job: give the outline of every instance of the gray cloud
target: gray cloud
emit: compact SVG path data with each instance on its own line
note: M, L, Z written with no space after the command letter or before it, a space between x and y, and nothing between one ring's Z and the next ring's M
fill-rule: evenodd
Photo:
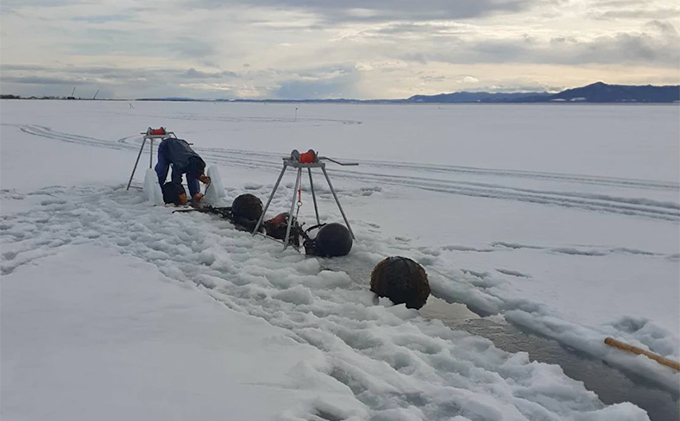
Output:
M86 22L96 24L102 24L110 22L131 21L135 18L130 14L111 14L109 15L100 15L78 16L72 17L70 20L77 22Z
M594 19L603 20L634 19L634 20L659 19L667 19L680 16L680 7L670 7L666 4L661 4L646 0L595 0L590 3L589 7L588 16Z
M190 36L178 34L173 35L167 34L160 36L152 30L141 28L137 31L113 29L87 28L82 30L83 36L78 38L65 47L73 54L89 56L114 55L133 55L143 57L153 57L162 56L166 58L173 58L183 60L200 60L204 63L219 53L214 41L196 36Z
M550 54L552 62L560 64L607 64L630 63L648 64L652 63L663 66L676 67L680 61L680 51L677 47L679 39L671 36L659 38L646 34L634 33L622 33L614 36L603 36L588 42L578 42L568 41L551 43L551 49L554 49L554 54Z
M22 84L43 85L82 85L88 83L86 80L81 80L70 78L50 77L28 76L9 76L1 75L0 80L4 83Z
M86 4L89 1L85 0L31 0L30 5L32 7L48 8L51 7L60 7L68 5ZM27 6L27 2L23 0L3 0L0 9L3 13L7 13L14 12L16 9Z
M641 9L615 10L597 13L592 13L591 17L595 19L605 20L626 19L665 19L680 16L680 8L658 8L660 9L649 10Z
M299 79L294 79L281 82L279 87L275 92L275 97L286 99L317 99L340 98L356 98L361 95L357 86L360 79L359 74L353 69L348 68L340 71L339 74L329 77L312 79L307 74L305 78Z
M423 81L424 82L439 82L447 80L447 77L445 76L419 76L419 79Z
M559 4L565 0L387 0L354 0L332 1L304 0L185 0L184 9L203 8L213 10L229 9L235 6L248 8L257 7L313 14L326 24L334 22L364 22L450 20L474 18L487 16L500 13L515 13L524 11L538 5ZM0 10L4 13L9 13L26 6L43 8L90 4L88 0L32 0L29 5L23 0L3 0ZM84 21L92 23L103 23L112 21L129 20L132 16L125 14L117 15L94 14L90 16L73 17L73 21ZM153 9L140 5L134 8L138 12L150 11Z
M677 37L678 33L674 26L670 22L664 21L654 20L649 22L645 25L645 29L657 31L667 37Z
M99 97L104 98L104 91L114 96L126 98L184 96L199 98L232 98L241 96L237 87L260 77L281 79L268 86L254 86L253 88L262 92L270 92L270 98L300 99L305 98L321 99L340 96L357 97L361 95L357 87L360 75L352 66L327 66L296 72L267 69L254 72L250 74L241 74L228 70L211 72L199 71L194 68L184 69L124 69L101 67L46 67L30 65L2 65L0 69L0 81L3 93L20 93L26 95L45 96L67 96L74 86L79 86L78 93L89 92L92 96L97 89L102 89ZM28 71L40 76L24 75Z
M67 5L87 4L91 2L87 0L31 0L30 6L43 8L50 7L59 7ZM9 7L22 7L27 5L27 2L24 0L3 0L2 5Z
M222 79L226 77L237 78L241 76L238 73L230 71L212 72L213 73L207 72L197 71L195 68L189 68L184 75L185 77L193 79Z
M468 27L459 24L449 23L445 25L439 25L431 23L413 23L401 22L370 30L370 33L382 36L390 36L395 35L399 36L415 34L415 35L438 36L457 36L471 34L472 30Z
M156 78L191 79L225 79L241 77L238 73L230 71L204 72L191 68L185 70L181 69L148 68L124 69L113 67L81 67L71 66L57 67L30 65L1 65L0 70L2 80L7 80L11 77L13 82L20 82L19 78L23 76L7 76L7 73L14 73L24 71L49 74L67 74L71 77L55 78L55 80L71 83L84 80L116 82L120 80L148 79L152 80Z
M39 89L69 93L72 89L110 92L118 97L156 96L308 98L349 97L389 97L421 90L437 89L452 84L466 88L494 85L494 89L513 89L503 81L529 87L533 81L520 76L546 65L564 66L565 76L553 70L537 70L535 80L556 85L576 74L593 74L593 64L624 70L634 66L642 69L640 79L672 78L680 60L680 38L676 29L680 8L661 0L358 0L333 1L309 0L196 0L108 2L85 0L0 0L3 17L3 63L10 63L0 67L2 90L17 89L18 94ZM461 73L476 76L462 81ZM65 66L61 63L82 63L75 66ZM640 15L656 18L640 20Z
M326 22L345 22L416 21L462 19L486 16L497 13L511 13L526 10L537 4L536 0L387 0L349 0L337 1L297 0L192 0L189 4L193 7L201 7L215 9L236 5L266 7L283 10L293 10L310 13L318 16ZM556 3L560 0L552 0L551 3Z
M398 56L398 57L403 60L408 62L412 62L424 65L428 63L429 58L429 54L425 53L408 53Z
M23 70L28 71L35 71L44 70L46 66L34 65L26 65L22 64L18 65L12 64L8 65L4 64L0 66L0 77L2 77L1 72L4 71L19 71Z
M197 37L182 36L162 43L163 47L167 50L169 55L181 58L196 58L203 59L217 53L216 46L208 40L203 40Z
M680 60L680 51L677 47L680 40L672 25L658 22L651 24L664 30L661 36L654 36L644 33L622 33L611 36L602 36L589 41L580 41L572 37L556 37L547 42L539 41L531 37L526 37L512 40L472 41L454 40L445 47L436 52L412 54L408 53L400 56L403 60L421 63L435 61L458 64L483 63L517 63L573 65L596 64L620 64L631 63L669 67L677 67Z

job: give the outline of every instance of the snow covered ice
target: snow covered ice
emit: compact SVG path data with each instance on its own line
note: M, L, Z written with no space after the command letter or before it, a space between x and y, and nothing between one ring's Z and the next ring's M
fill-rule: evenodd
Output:
M526 353L504 353L486 339L460 331L382 298L376 301L368 288L368 273L383 258L400 254L425 266L434 296L522 326L674 390L680 380L676 372L644 357L626 355L603 344L607 335L675 360L680 358L679 270L680 265L678 106L471 106L297 105L271 104L140 102L131 110L126 102L3 101L1 105L1 376L3 420L138 419L437 420L646 420L645 411L628 402L609 406L556 366L531 361ZM236 230L229 222L204 214L173 214L174 207L158 206L143 155L131 191L124 190L141 142L140 130L163 126L191 142L222 182L217 199L229 204L238 194L251 193L266 200L290 150L316 149L323 156L360 162L360 167L326 167L357 238L350 255L335 259L308 258L273 241ZM316 184L322 221L343 221L329 189L322 178ZM274 197L268 216L289 210L295 179L289 171ZM309 185L303 180L301 220L315 220Z
M153 169L150 168L146 170L145 174L143 190L144 194L144 198L150 203L157 205L164 205L163 194L160 185L158 181L158 177L156 173Z
M205 190L205 195L203 200L207 205L215 206L228 205L225 202L226 195L221 179L218 168L216 166L212 166L207 169L207 175L212 180Z

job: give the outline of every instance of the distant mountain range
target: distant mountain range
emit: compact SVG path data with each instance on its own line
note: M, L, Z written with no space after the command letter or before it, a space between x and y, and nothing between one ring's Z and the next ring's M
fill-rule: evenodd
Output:
M340 99L312 100L249 100L245 99L229 100L236 102L292 102L335 103L418 103L437 104L460 103L540 103L563 102L608 103L669 103L680 102L680 86L653 86L609 85L602 82L598 82L587 86L567 90L554 94L543 92L515 93L465 92L446 93L434 95L416 95L407 99L387 100L362 100Z
M529 103L562 102L611 103L672 103L680 101L680 86L651 86L609 85L601 82L582 87L565 90L556 94L542 93L518 93L512 94L477 92L459 92L448 94L442 94L429 96L419 95L408 98L405 102L414 103Z
M478 92L466 92L464 91L445 94L429 95L416 95L399 102L416 103L507 103L530 102L541 102L552 95L544 92L542 93L533 92L527 93L500 93Z

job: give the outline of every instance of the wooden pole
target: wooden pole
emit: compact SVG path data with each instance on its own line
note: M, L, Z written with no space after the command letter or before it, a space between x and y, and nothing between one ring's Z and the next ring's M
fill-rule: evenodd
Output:
M637 355L644 355L649 358L654 360L661 364L669 367L677 371L680 371L680 363L642 349L627 344L614 339L610 337L607 337L604 342L608 345L619 349L625 351L633 353Z

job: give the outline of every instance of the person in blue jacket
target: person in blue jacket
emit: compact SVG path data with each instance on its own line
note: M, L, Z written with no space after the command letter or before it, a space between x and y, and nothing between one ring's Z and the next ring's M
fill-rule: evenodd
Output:
M172 183L181 184L183 176L185 173L190 195L193 204L198 204L203 196L200 192L200 188L199 181L205 184L209 184L211 179L204 174L205 167L205 163L201 157L190 147L189 143L182 139L169 137L160 142L158 149L158 161L155 167L161 189L165 184L169 168L172 164L172 174L171 179ZM186 199L180 204L186 204Z

